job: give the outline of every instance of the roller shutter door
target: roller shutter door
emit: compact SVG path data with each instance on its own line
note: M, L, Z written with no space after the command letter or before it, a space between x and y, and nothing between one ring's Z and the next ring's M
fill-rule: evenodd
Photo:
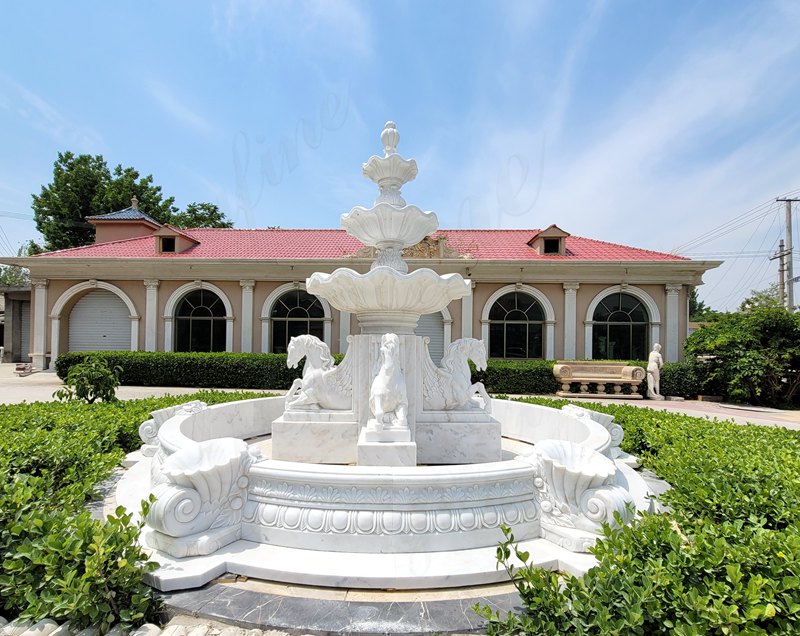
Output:
M440 311L432 314L422 315L415 330L416 335L429 337L430 341L428 346L431 358L438 365L443 357L444 343L444 328L443 317Z
M20 325L20 362L31 362L30 353L31 319L31 303L26 301L21 302Z
M96 290L86 294L74 305L69 317L69 351L116 350L130 350L131 342L130 314L126 305L118 296L106 290Z

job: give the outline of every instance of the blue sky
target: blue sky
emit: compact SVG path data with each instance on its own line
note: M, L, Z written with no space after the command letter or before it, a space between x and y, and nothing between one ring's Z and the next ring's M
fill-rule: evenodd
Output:
M395 120L401 133L400 153L418 159L420 175L404 189L405 200L437 213L443 228L541 228L555 222L569 233L669 252L739 216L759 219L684 252L698 254L757 252L754 258L739 258L708 274L700 296L717 309L735 308L751 288L762 288L777 279L777 262L766 259L779 237L784 208L760 205L800 186L800 2L707 1L335 2L222 1L156 3L45 2L3 3L0 49L0 255L9 254L35 234L30 197L52 179L52 165L60 150L103 155L111 167L120 163L150 175L182 207L193 201L214 201L240 227L338 227L340 213L374 200L375 187L360 175L360 164L380 149L378 137L385 120Z

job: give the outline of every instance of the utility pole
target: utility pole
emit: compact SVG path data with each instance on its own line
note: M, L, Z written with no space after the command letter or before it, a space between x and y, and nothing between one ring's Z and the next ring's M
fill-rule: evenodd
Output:
M785 307L787 306L786 300L785 269L785 260L786 252L784 248L784 240L780 238L778 251L771 257L769 257L769 260L774 260L779 259L778 281L779 289L779 297L781 305Z
M800 200L796 198L788 198L780 199L775 200L781 202L785 202L786 206L786 238L785 242L786 260L785 274L787 283L786 286L786 303L787 308L790 312L794 311L794 300L793 289L794 285L793 266L792 220L792 203Z

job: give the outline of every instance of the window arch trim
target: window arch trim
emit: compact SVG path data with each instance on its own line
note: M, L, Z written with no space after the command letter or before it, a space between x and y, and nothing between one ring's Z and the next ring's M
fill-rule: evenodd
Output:
M588 306L584 323L585 327L584 334L584 358L593 360L593 349L592 344L594 323L593 318L595 311L602 300L611 295L621 293L628 294L638 299L645 307L649 316L649 330L648 350L652 349L653 345L660 341L660 330L661 320L659 308L654 299L645 291L638 287L630 285L615 285L604 289L595 296Z
M521 284L512 284L497 289L487 300L483 307L481 315L481 339L489 352L489 314L495 302L505 294L515 292L525 293L533 297L538 301L544 312L544 340L543 353L544 359L555 359L554 347L555 343L555 311L548 297L538 289L529 285Z
M281 285L274 289L267 297L262 305L260 316L261 324L261 353L269 353L271 348L271 315L272 309L276 302L285 294L289 292L298 290L307 292L305 284L298 282L294 282ZM323 323L323 341L327 344L329 348L332 348L332 313L330 305L324 298L316 297L322 307L324 312Z
M197 280L180 286L170 295L165 305L164 320L164 351L170 352L174 350L174 342L173 327L176 316L175 314L179 303L185 295L194 290L207 290L216 294L222 302L225 308L226 334L226 352L233 352L233 324L234 318L232 305L227 295L217 286L207 282Z

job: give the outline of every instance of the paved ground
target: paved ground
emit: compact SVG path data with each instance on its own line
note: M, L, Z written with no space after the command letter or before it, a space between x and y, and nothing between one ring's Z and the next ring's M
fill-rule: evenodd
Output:
M700 402L692 400L655 402L647 400L593 399L574 401L579 404L591 401L610 404L623 403L645 408L684 413L692 416L714 418L722 420L731 419L740 424L751 423L773 426L780 426L800 431L800 410L792 411L709 402ZM63 384L54 372L39 372L23 378L17 377L14 373L15 364L3 363L0 367L0 404L6 404L52 400L52 394ZM181 395L195 392L196 389L184 387L149 387L123 386L118 389L117 394L120 399L131 399L167 395Z

